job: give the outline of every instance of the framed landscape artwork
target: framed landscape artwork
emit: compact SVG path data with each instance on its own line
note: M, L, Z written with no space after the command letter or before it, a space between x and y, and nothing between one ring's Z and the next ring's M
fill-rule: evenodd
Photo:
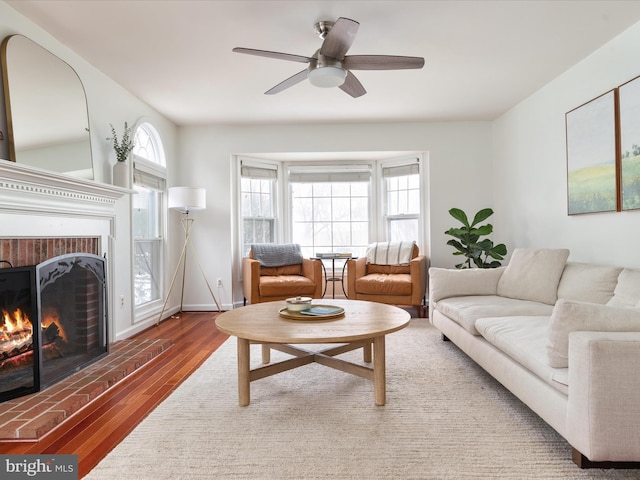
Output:
M621 192L622 210L640 209L640 76L619 87L620 131L621 157Z
M616 150L616 105L615 90L611 90L566 114L568 215L613 211L617 211L618 207L617 197Z

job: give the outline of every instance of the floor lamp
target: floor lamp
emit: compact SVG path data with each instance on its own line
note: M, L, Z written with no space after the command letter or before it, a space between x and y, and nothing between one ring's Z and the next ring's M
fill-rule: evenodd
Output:
M189 216L191 211L202 210L206 208L206 190L203 188L191 187L170 187L168 193L168 208L179 211L183 215L181 221L185 235L184 242L180 257L173 275L162 310L158 319L157 325L161 320L182 264L182 284L180 308L180 312L182 312L186 271L186 263L187 253L191 244L190 239L194 219ZM214 301L219 311L222 311L219 303L215 296L194 250L192 247L192 253Z

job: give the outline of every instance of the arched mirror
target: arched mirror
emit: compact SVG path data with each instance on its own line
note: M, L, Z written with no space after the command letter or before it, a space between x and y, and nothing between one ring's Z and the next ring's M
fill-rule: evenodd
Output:
M88 179L93 179L93 168L88 121L87 103L84 88L76 72L66 63L26 37L14 34L4 39L1 49L1 55L8 130L10 160L35 167Z

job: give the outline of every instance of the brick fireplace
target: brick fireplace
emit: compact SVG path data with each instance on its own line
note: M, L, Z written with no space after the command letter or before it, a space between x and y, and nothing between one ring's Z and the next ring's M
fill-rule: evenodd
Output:
M106 307L106 277L104 257L86 253L68 253L48 259L36 265L0 268L0 402L45 389L108 354Z
M6 161L0 160L0 259L10 263L0 263L0 271L14 269L33 269L42 274L45 267L37 268L52 259L71 254L84 254L97 257L104 271L113 272L115 263L116 202L129 192L125 189L84 179L70 177ZM55 303L62 293L72 292L71 299L58 304L66 317L77 317L79 308L85 325L73 327L72 342L82 344L84 350L91 351L98 345L109 345L108 332L113 332L114 319L107 312L114 312L113 279L110 275L103 286L91 280L91 275L79 268L75 280L58 288L58 292L50 295L51 303ZM50 380L46 375L40 380L44 386L56 381L59 375L53 373ZM93 317L103 315L105 325L95 326ZM56 275L60 273L60 267L48 265L54 270ZM101 306L97 306L95 299L102 294ZM34 312L42 306L37 304L33 308ZM54 326L50 334L56 337ZM46 360L43 369L47 373Z

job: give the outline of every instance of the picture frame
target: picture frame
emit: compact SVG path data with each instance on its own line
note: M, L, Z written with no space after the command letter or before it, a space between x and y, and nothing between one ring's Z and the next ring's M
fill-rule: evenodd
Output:
M615 211L619 211L619 181L617 171L617 89L613 89L570 111L565 114L566 140L568 215Z
M620 153L620 169L621 209L626 210L640 209L640 76L618 87L619 95Z

